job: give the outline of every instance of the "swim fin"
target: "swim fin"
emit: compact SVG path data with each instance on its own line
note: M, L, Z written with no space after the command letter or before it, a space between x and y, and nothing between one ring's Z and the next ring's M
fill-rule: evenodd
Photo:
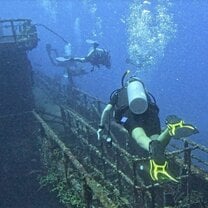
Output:
M170 175L167 170L168 168L168 162L165 157L164 150L165 152L165 148L160 141L156 140L152 140L150 143L149 148L149 152L151 157L150 161L150 165L149 174L153 181L157 181L166 179L169 180L176 182L178 182L175 178Z
M168 163L166 160L165 163L162 165L158 165L155 161L151 159L150 162L150 168L149 172L151 177L153 181L166 180L164 179L170 180L176 182L178 182L178 180L176 179L168 173L167 169L168 165Z
M183 120L179 118L175 115L168 115L166 119L166 123L169 130L169 134L175 138L177 139L190 136L194 134L199 133L198 129L192 125L190 124L186 124Z

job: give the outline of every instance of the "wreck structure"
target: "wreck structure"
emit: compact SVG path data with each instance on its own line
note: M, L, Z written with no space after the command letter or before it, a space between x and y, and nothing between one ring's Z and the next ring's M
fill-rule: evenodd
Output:
M38 43L38 38L36 28L30 19L9 19L7 20L0 20L0 145L0 166L0 184L1 188L0 193L0 207L6 208L7 207L15 208L20 207L42 207L45 202L52 207L57 207L57 200L53 200L54 197L46 193L43 189L39 190L40 186L37 180L37 175L40 171L40 160L37 140L36 139L36 123L31 115L35 107L35 99L33 89L34 85L33 80L33 73L32 66L28 58L28 52L36 47Z
M65 88L58 82L37 71L33 72L26 52L37 46L38 40L36 29L30 20L0 20L0 81L0 92L1 96L0 105L0 133L1 144L0 148L1 164L0 174L2 179L0 183L1 187L0 207L12 207L23 206L22 200L29 208L30 202L36 207L41 207L35 196L41 201L41 196L46 197L47 202L50 207L83 208L136 208L140 207L151 208L171 207L176 208L208 207L208 163L205 159L208 154L208 148L192 141L188 138L184 138L179 141L173 141L168 147L167 156L171 173L177 181L164 180L152 181L149 174L149 159L147 154L141 150L117 124L112 121L103 135L101 140L97 141L96 133L101 113L105 103L94 97L74 87ZM47 191L53 195L46 195Z
M208 153L208 148L202 145L196 143L186 138L171 143L166 154L169 161L169 168L172 174L177 180L177 182L163 180L155 182L151 179L149 172L149 159L147 154L140 149L116 123L111 122L110 127L103 136L102 141L97 141L97 137L96 132L102 110L105 104L101 101L73 87L70 92L64 92L58 85L56 86L46 77L39 78L39 74L37 82L41 85L45 92L56 105L51 112L46 109L34 112L34 116L41 123L41 134L43 161L47 174L42 177L42 183L56 190L58 196L67 207L100 207L130 207L128 208L145 207L204 207L208 207L207 196L207 167L208 163L204 159ZM108 142L109 136L112 140Z

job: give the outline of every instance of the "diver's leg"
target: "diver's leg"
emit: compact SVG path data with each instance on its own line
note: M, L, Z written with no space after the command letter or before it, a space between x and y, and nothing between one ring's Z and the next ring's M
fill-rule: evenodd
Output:
M195 126L191 125L193 124L188 124L186 123L180 118L175 115L170 115L166 117L166 122L168 129L170 135L177 139L179 139L183 137L187 137L200 132L198 130Z
M82 58L77 57L73 58L70 60L74 61L83 63L86 62L86 58Z
M144 149L149 152L149 145L151 141L152 140L148 137L143 129L144 128L138 127L137 127L133 129L131 133L132 138L135 140L138 145Z
M164 152L165 148L165 147L161 142L156 139L157 140L151 140L150 137L148 137L142 127L137 127L132 130L132 135L133 139L137 142L138 145L150 153L151 158L158 164L164 164L165 160Z
M157 140L161 142L164 146L165 148L167 146L170 141L171 137L169 133L169 131L167 127L158 137Z
M179 139L183 137L187 137L193 134L199 133L198 132L197 128L190 124L185 124L183 120L174 115L172 115L167 117L166 121L168 128L165 129L160 135L157 140L161 142L164 146L167 146L170 141L171 137L173 137L177 139Z

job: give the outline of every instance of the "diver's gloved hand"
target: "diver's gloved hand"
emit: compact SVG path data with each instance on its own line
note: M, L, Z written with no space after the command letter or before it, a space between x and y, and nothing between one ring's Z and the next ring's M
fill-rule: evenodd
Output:
M167 128L168 126L170 136L172 136L177 139L184 137L187 137L193 134L199 133L198 129L192 125L190 124L185 124L185 122L181 119L179 118L175 115L171 115L167 116L166 120Z
M166 161L164 153L165 149L164 145L162 145L162 143L160 141L156 140L152 140L149 145L149 150L150 156L152 159L153 160L154 160L156 164L161 165L163 165L165 162Z
M101 134L104 128L104 126L103 125L99 125L99 127L97 131L97 139L100 140L101 138Z

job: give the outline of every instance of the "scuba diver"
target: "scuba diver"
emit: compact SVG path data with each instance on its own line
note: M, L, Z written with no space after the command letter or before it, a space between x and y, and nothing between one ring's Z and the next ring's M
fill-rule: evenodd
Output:
M162 175L176 182L176 179L169 175L166 170L168 164L164 154L165 148L168 144L171 138L174 137L178 139L192 135L198 133L198 130L194 126L190 124L186 124L183 120L179 118L175 115L169 115L166 119L167 128L161 132L161 128L159 116L159 108L154 97L146 90L143 82L136 76L130 77L126 83L124 83L124 80L129 71L124 73L122 80L122 88L116 90L111 94L109 103L107 104L102 113L98 130L97 131L98 141L101 137L101 133L106 126L106 124L109 120L110 111L114 110L114 120L119 124L123 126L128 132L131 138L133 138L140 147L149 152L150 158L150 168L149 172L151 177L153 181L159 180L158 174Z
M84 63L89 63L93 66L92 71L94 70L94 67L96 67L100 68L100 65L104 65L106 68L110 69L111 67L111 57L109 53L109 52L104 49L98 48L99 44L95 41L92 41L93 49L89 51L89 52L86 57L82 58L73 58L74 61L76 61ZM89 39L88 42L89 43L90 43Z
M66 69L66 72L64 76L69 78L72 82L72 77L77 76L79 76L84 75L89 73L86 71L79 65L73 61L68 60L71 59L71 45L72 44L68 43L64 46L64 56L62 56L60 57L57 50L53 48L52 48L51 44L46 44L46 50L49 58L51 62L54 66L63 67Z
M98 48L99 44L95 41L89 40L87 40L87 44L88 43L92 44L93 47L89 52L86 57L78 57L70 58L65 60L66 62L70 61L69 62L75 61L73 62L90 63L92 66L92 71L96 68L94 67L100 68L100 65L102 65L109 69L111 68L111 57L109 51L104 50L106 49Z

